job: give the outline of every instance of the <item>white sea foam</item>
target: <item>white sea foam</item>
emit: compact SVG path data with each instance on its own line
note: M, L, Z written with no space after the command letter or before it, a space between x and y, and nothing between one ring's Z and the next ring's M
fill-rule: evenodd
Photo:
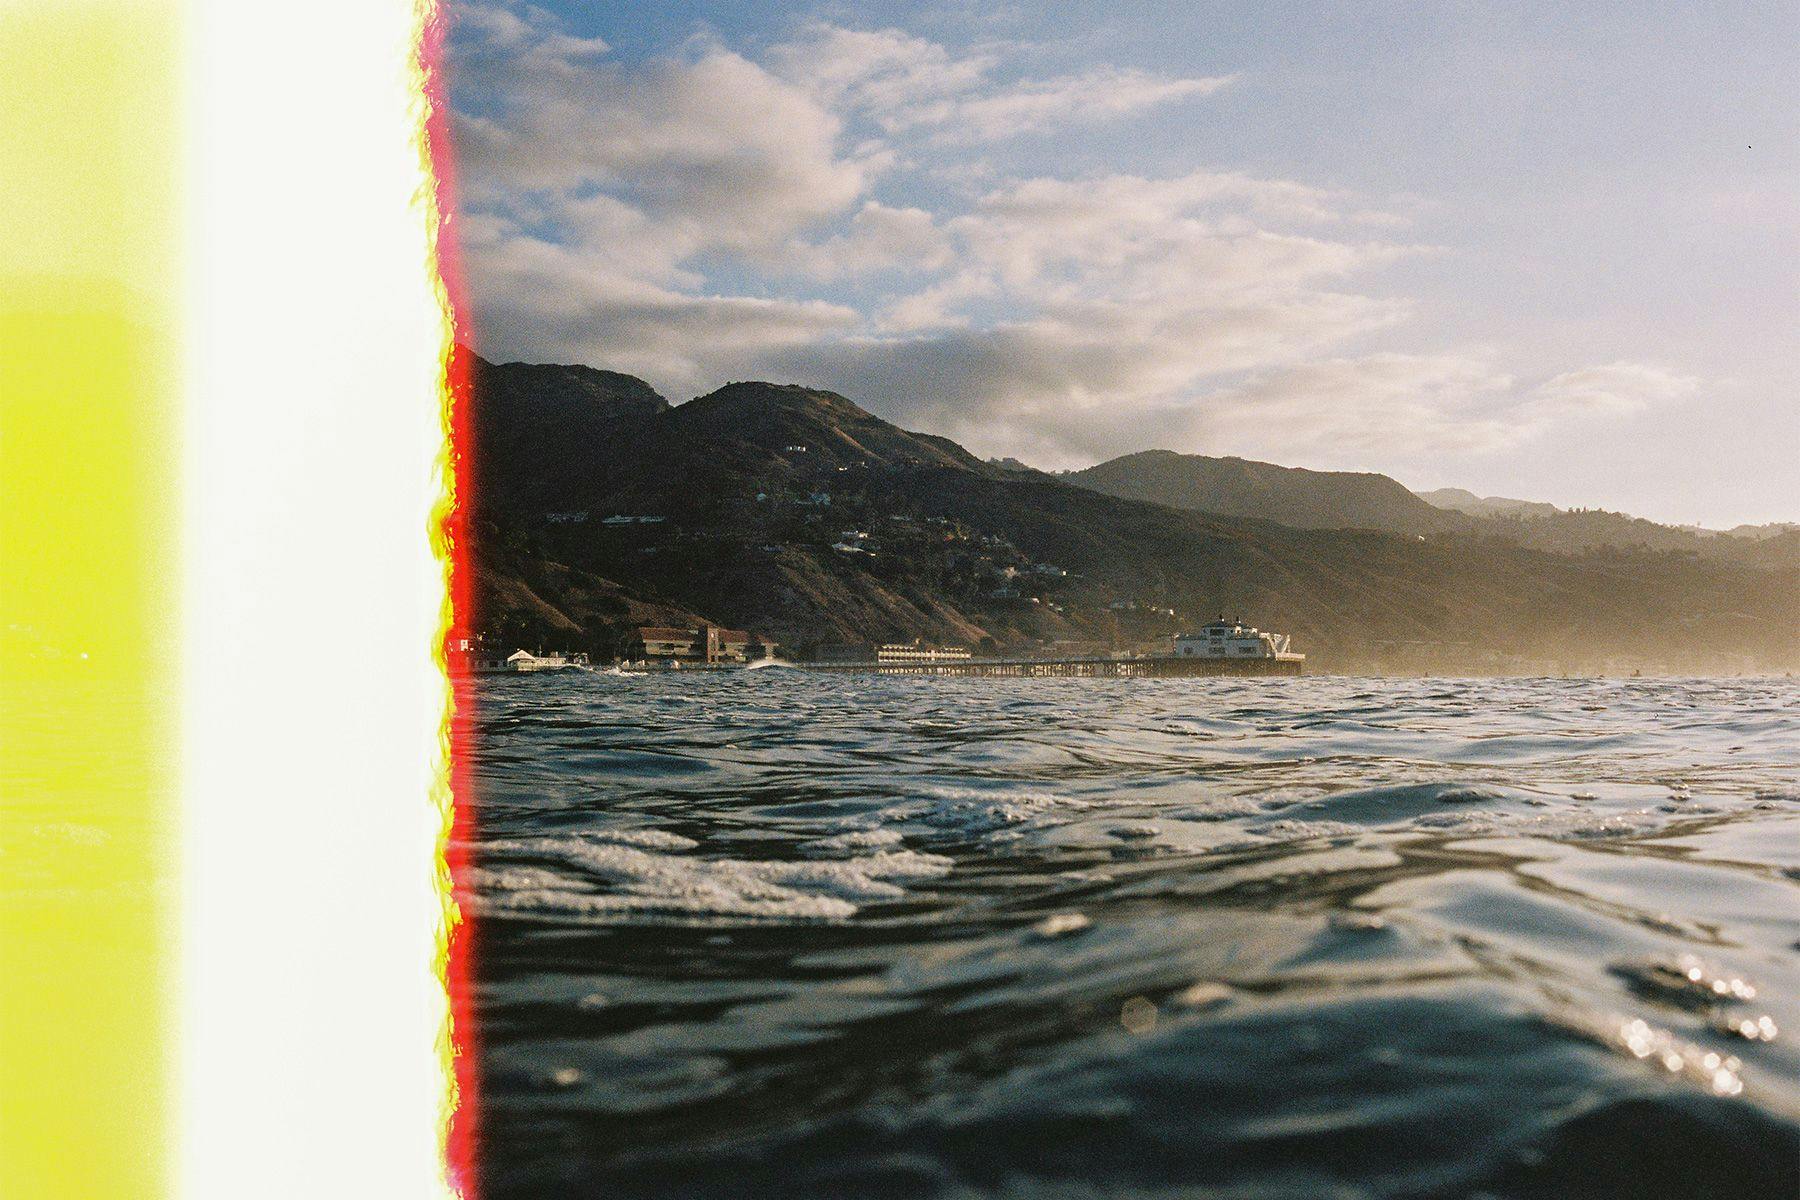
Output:
M1285 818L1249 826L1250 832L1278 841L1294 841L1355 836L1366 832L1364 828L1339 821Z
M681 851L695 848L700 844L693 839L664 830L649 828L614 829L583 831L575 835L583 840L599 844L611 844L651 850Z
M896 844L887 838L900 836L910 829L923 837L977 837L989 843L1012 842L1028 831L1051 829L1067 824L1092 807L1088 801L1039 793L997 793L967 789L930 789L918 797L841 818L837 824L842 833L802 845L803 853L838 853L831 847L857 848ZM857 841L864 837L884 840Z
M937 829L967 834L984 834L1022 826L1042 827L1065 823L1090 807L1089 802L1039 793L1000 794L954 789L931 792L917 801L886 811L893 818L918 821Z
M801 852L813 857L831 857L863 850L872 850L897 847L903 843L902 834L897 830L888 828L856 830L804 843L799 848Z
M1545 812L1468 812L1450 811L1424 814L1409 822L1410 828L1440 832L1452 832L1471 836L1520 835L1553 839L1584 840L1633 836L1653 830L1664 823L1639 809L1629 813L1598 814L1584 811Z
M1260 816L1272 808L1284 807L1300 799L1312 797L1308 795L1276 800L1266 796L1257 800L1236 796L1221 797L1170 811L1168 815L1178 819L1196 821L1221 821Z
M1083 914L1075 912L1053 914L1042 919L1033 925L1032 934L1043 939L1054 939L1084 930L1091 924L1090 919Z
M471 874L474 898L481 911L492 914L601 918L648 913L795 919L841 919L854 915L860 904L896 900L906 895L902 884L940 877L951 869L949 858L909 851L886 851L840 861L793 862L703 858L680 853L661 853L587 835L498 840L484 847L490 857L526 859L530 865L486 865Z

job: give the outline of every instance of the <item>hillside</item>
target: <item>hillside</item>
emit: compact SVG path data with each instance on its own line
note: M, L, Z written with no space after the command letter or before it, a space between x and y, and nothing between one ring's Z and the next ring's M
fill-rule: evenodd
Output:
M503 489L521 504L542 506L570 493L589 470L597 449L606 446L621 421L655 417L670 410L669 403L647 384L633 376L576 365L492 364L472 355L471 390L477 401L472 407L474 441L479 450L477 461L482 477L477 487Z
M1154 643L1180 625L1224 610L1293 634L1320 669L1549 670L1794 668L1800 664L1800 573L1633 550L1549 555L1496 538L1289 527L1272 521L1199 513L1103 494L1048 475L983 463L951 441L898 429L832 392L763 383L736 384L677 407L618 383L597 399L589 376L531 376L532 388L506 379L518 368L482 366L475 400L477 430L506 430L505 453L474 445L480 484L473 529L481 585L478 627L518 640L533 636L606 654L633 622L713 620L776 637L792 651L848 638L919 636L1016 650L1061 641L1118 646ZM544 472L516 446L555 446L552 469ZM636 398L608 416L616 394Z
M1114 496L1218 515L1262 518L1300 529L1362 528L1414 534L1440 532L1463 524L1391 479L1381 474L1313 471L1232 457L1217 458L1154 449L1120 457L1064 476L1069 482Z

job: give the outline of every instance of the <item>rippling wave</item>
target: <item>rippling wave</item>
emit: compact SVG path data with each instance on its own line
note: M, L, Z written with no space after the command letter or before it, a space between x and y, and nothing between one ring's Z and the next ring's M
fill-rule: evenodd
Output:
M489 1196L1795 1196L1800 1183L1800 687L1790 680L987 680L758 673L634 677L582 673L484 680L479 701L475 865L458 889L479 918L476 962L485 1184Z

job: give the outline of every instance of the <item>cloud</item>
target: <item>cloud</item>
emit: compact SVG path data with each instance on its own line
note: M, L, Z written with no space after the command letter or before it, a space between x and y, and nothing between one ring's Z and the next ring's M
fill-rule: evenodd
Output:
M815 243L796 242L789 248L788 258L794 269L815 279L830 280L895 269L931 273L949 267L956 259L951 239L930 212L916 207L892 207L870 200L857 211L846 232Z
M1089 72L1039 81L1026 81L988 94L930 108L917 122L942 126L946 140L963 142L992 140L1076 122L1093 123L1126 115L1185 97L1209 95L1232 83L1234 76L1175 78L1134 69L1104 67Z
M1312 293L1240 303L1195 301L1162 307L1094 300L1048 306L1025 320L906 336L849 337L770 355L764 365L778 375L810 379L851 395L888 418L963 440L985 453L1016 453L1055 465L1143 447L1145 437L1170 428L1169 410L1179 396L1205 379L1295 358L1337 340L1393 322L1402 312L1392 304L1349 295Z
M870 182L887 164L879 149L844 152L841 120L809 94L723 47L700 46L687 55L628 64L610 61L604 41L572 37L537 10L481 6L458 9L451 64L462 232L479 348L499 356L588 361L644 373L666 388L701 386L729 358L824 337L858 322L856 311L818 298L719 294L694 261L724 255L825 278L898 260L943 261L928 213L866 202ZM854 210L849 228L815 247L805 236Z
M1271 230L1262 223L1270 218L1307 223L1342 221L1332 193L1284 181L1261 180L1240 175L1199 172L1162 180L1123 175L1077 180L1033 178L988 193L972 213L953 223L971 253L1014 287L1061 283L1089 292L1101 286L1114 295L1144 298L1242 289L1277 290L1383 263L1422 248L1376 243L1359 244Z
M722 247L743 250L776 246L796 232L845 210L860 197L883 164L874 156L852 157L838 153L839 121L805 94L730 51L714 50L693 61L666 59L631 67L562 57L555 72L517 72L494 97L491 115L459 114L454 135L460 183L469 204L541 218L560 216L560 207L597 192L653 220L671 258Z
M1303 363L1271 372L1205 398L1205 418L1185 431L1190 440L1246 453L1298 457L1314 462L1354 465L1378 458L1484 455L1511 449L1543 436L1574 417L1623 414L1690 394L1699 382L1644 363L1618 362L1572 370L1535 386L1524 386L1485 356L1385 354Z
M1385 199L1238 171L1008 175L1013 159L979 147L1028 132L1114 118L1218 90L1231 78L1178 78L1106 63L1040 79L1018 73L1018 48L995 44L959 51L897 29L853 30L821 23L753 58L714 41L694 40L664 56L622 62L603 39L576 37L534 7L459 6L451 59L464 250L479 350L496 357L585 362L639 374L673 397L756 376L833 386L891 419L1045 465L1074 465L1150 445L1354 466L1394 456L1480 455L1513 446L1567 423L1689 396L1698 382L1657 365L1621 361L1567 371L1523 387L1485 353L1372 353L1355 342L1407 320L1411 301L1374 293L1366 277L1392 262L1439 251L1399 239L1418 198Z
M709 294L675 290L621 269L605 251L573 253L569 248L512 231L469 239L464 247L471 278L480 281L471 291L476 348L491 358L597 364L646 377L671 394L692 394L742 374L738 367L779 347L807 345L854 327L861 318L854 309L828 302Z
M1590 414L1613 415L1637 412L1648 406L1684 398L1697 390L1699 379L1680 375L1653 364L1620 361L1559 374L1536 388L1529 406L1536 419L1545 421Z
M1336 358L1284 367L1204 398L1200 417L1186 432L1190 440L1227 445L1240 452L1297 456L1313 461L1366 462L1374 454L1403 456L1484 453L1514 445L1532 432L1512 415L1514 379L1481 356L1379 353L1355 358Z
M578 38L562 32L555 20L541 10L528 7L520 12L500 4L464 3L457 5L452 28L452 49L464 70L486 58L510 71L518 64L555 67L559 62L607 54L611 48L602 38Z
M941 141L968 143L996 140L1030 132L1121 117L1187 97L1208 95L1230 84L1235 77L1176 77L1108 65L1054 78L1001 81L994 77L1003 60L993 49L980 49L958 56L940 45L896 29L864 31L817 22L794 41L775 46L768 55L771 69L839 110L861 114L889 135L925 129Z
M772 47L768 59L773 72L808 90L835 109L866 112L891 131L905 115L982 87L998 59L988 52L953 57L945 47L897 29L863 31L815 22L798 39Z

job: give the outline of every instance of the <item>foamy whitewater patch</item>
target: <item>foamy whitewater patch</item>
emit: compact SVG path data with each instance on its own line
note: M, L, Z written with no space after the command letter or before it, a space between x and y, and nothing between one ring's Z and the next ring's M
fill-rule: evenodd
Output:
M482 847L491 864L470 873L470 897L481 915L605 920L637 915L696 916L830 921L854 916L861 904L898 900L906 894L901 885L941 877L952 868L948 858L903 850L887 851L831 862L793 862L703 858L683 852L696 846L691 840L653 831L625 831L637 844L624 844L617 833L500 840Z
M911 825L932 831L957 835L1011 837L1030 829L1049 828L1068 823L1092 806L1086 801L1039 793L995 793L963 789L934 789L921 797L843 820L848 832Z
M804 843L799 846L801 852L811 857L835 857L864 850L876 850L896 848L902 844L903 836L898 830L887 828L856 830Z
M1286 842L1319 839L1356 837L1367 831L1361 827L1335 820L1311 820L1291 818L1282 818L1251 825L1248 830L1258 836L1281 842Z
M1637 836L1656 831L1671 823L1643 809L1607 814L1572 812L1537 813L1485 812L1427 814L1412 821L1409 827L1423 831L1481 836L1515 836L1538 837L1550 840L1592 840Z
M618 845L650 850L681 851L697 848L699 844L696 840L664 830L648 828L583 831L572 836L591 843Z

